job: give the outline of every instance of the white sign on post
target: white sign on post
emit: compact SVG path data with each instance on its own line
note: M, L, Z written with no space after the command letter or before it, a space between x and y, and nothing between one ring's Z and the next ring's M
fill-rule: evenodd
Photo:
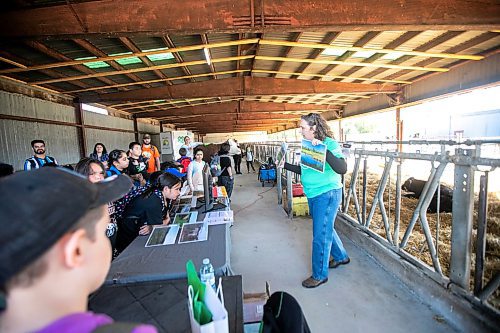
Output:
M161 153L164 154L171 154L173 153L172 136L172 132L162 132L160 133Z

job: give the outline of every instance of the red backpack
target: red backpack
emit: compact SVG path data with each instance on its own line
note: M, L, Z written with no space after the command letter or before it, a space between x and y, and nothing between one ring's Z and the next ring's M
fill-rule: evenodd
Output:
M181 157L179 161L183 167L181 173L186 173L189 165L191 162L192 161L191 158L187 157Z

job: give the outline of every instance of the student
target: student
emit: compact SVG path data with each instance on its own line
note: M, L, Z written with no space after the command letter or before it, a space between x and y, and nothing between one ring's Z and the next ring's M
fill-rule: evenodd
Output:
M85 176L93 183L99 182L105 179L106 175L106 171L104 166L102 162L96 159L90 158L84 158L79 161L75 167L76 172Z
M168 215L168 209L172 206L171 202L176 200L180 194L181 183L180 179L168 173L164 173L158 177L155 183L148 187L141 187L129 193L128 196L134 197L126 207L122 218L118 223L119 228L117 238L117 250L121 252L139 235L146 235L150 233L153 225L167 224L171 221Z
M186 173L187 171L187 169L192 160L192 158L188 156L187 157L188 150L185 148L180 148L179 150L179 154L182 156L176 161L182 165L182 168L181 173Z
M98 160L90 158L83 158L76 164L75 171L80 174L85 176L89 181L93 183L97 183L104 180L106 176L106 172L103 163ZM108 205L108 212L110 219L106 231L106 235L109 239L111 243L113 252L114 254L116 240L117 230L118 229L117 224L114 218L114 203L110 202Z
M127 171L128 175L134 180L134 187L144 186L148 178L147 167L147 161L142 155L142 150L140 142L131 142L129 145L129 165Z
M0 163L0 178L10 175L14 173L14 169L12 165L4 163Z
M348 168L344 159L340 145L334 140L332 132L325 119L318 114L311 113L301 117L300 126L304 139L312 141L312 145L325 144L327 149L324 173L302 165L283 164L285 169L300 174L304 192L307 198L310 212L313 222L312 259L312 275L301 283L304 288L315 288L328 281L328 269L347 264L351 261L334 227L335 218L342 198L342 186L340 174L344 174Z
M161 170L160 165L160 155L159 151L157 147L151 144L151 136L148 134L144 134L143 138L142 153L143 157L147 159L147 173L152 173Z
M230 144L226 142L221 145L221 148L218 154L220 158L220 165L222 172L218 178L218 186L225 186L229 199L231 196L234 184L234 164L232 156L228 155L230 148Z
M110 245L105 235L108 218L106 211L107 202L112 201L126 193L132 185L129 177L119 176L114 179L93 184L84 177L65 169L57 168L42 168L31 172L18 173L0 180L0 192L9 194L0 202L0 242L2 249L0 253L0 302L3 306L0 311L0 332L20 333L25 332L64 332L89 333L102 326L113 327L113 320L106 315L87 312L87 297L103 283L109 268L111 259ZM155 328L149 325L134 325L129 331L145 333L157 332Z
M163 162L162 165L162 171L163 169L165 173L166 172L170 173L179 178L182 182L186 181L186 173L182 173L183 167L181 164L176 161L170 161L166 162Z
M191 192L198 191L204 191L203 184L203 176L202 172L204 167L206 163L203 160L203 150L200 148L196 148L194 152L195 154L195 158L189 165L187 171L187 181L190 188Z
M126 172L129 165L129 160L125 151L116 149L110 152L108 162L109 168L107 172L107 176L118 175Z
M93 152L88 156L91 158L98 160L103 163L106 168L108 162L107 162L109 158L106 148L103 143L96 143L94 147Z
M45 141L37 139L32 141L31 140L31 145L34 152L34 156L27 159L24 164L24 170L29 170L36 169L40 168L44 166L57 166L58 164L55 158L50 156L46 155L46 150Z
M248 146L247 145L245 154L246 160L246 164L248 173L250 173L250 165L254 173L256 172L253 165L253 153L250 146Z

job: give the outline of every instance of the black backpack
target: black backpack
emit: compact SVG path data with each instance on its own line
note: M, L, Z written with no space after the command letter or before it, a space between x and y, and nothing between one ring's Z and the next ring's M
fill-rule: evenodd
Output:
M274 292L264 306L264 310L261 333L309 333L311 332L301 308L299 304L295 298L286 292Z

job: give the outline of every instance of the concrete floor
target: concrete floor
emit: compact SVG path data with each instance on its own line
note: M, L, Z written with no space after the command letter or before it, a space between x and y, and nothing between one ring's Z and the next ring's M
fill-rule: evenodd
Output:
M340 234L351 260L351 264L330 270L329 282L315 289L306 289L301 286L301 281L310 276L311 248L312 231L310 218L300 218L288 219L283 209L277 205L277 195L276 188L267 183L263 188L254 173L246 174L236 176L231 206L235 214L235 222L231 230L232 243L231 264L234 273L243 275L243 290L248 293L264 291L266 281L270 282L271 292L282 290L291 294L300 302L312 332L455 332L453 328L427 305L423 303L398 280L382 268L376 261L344 235Z

